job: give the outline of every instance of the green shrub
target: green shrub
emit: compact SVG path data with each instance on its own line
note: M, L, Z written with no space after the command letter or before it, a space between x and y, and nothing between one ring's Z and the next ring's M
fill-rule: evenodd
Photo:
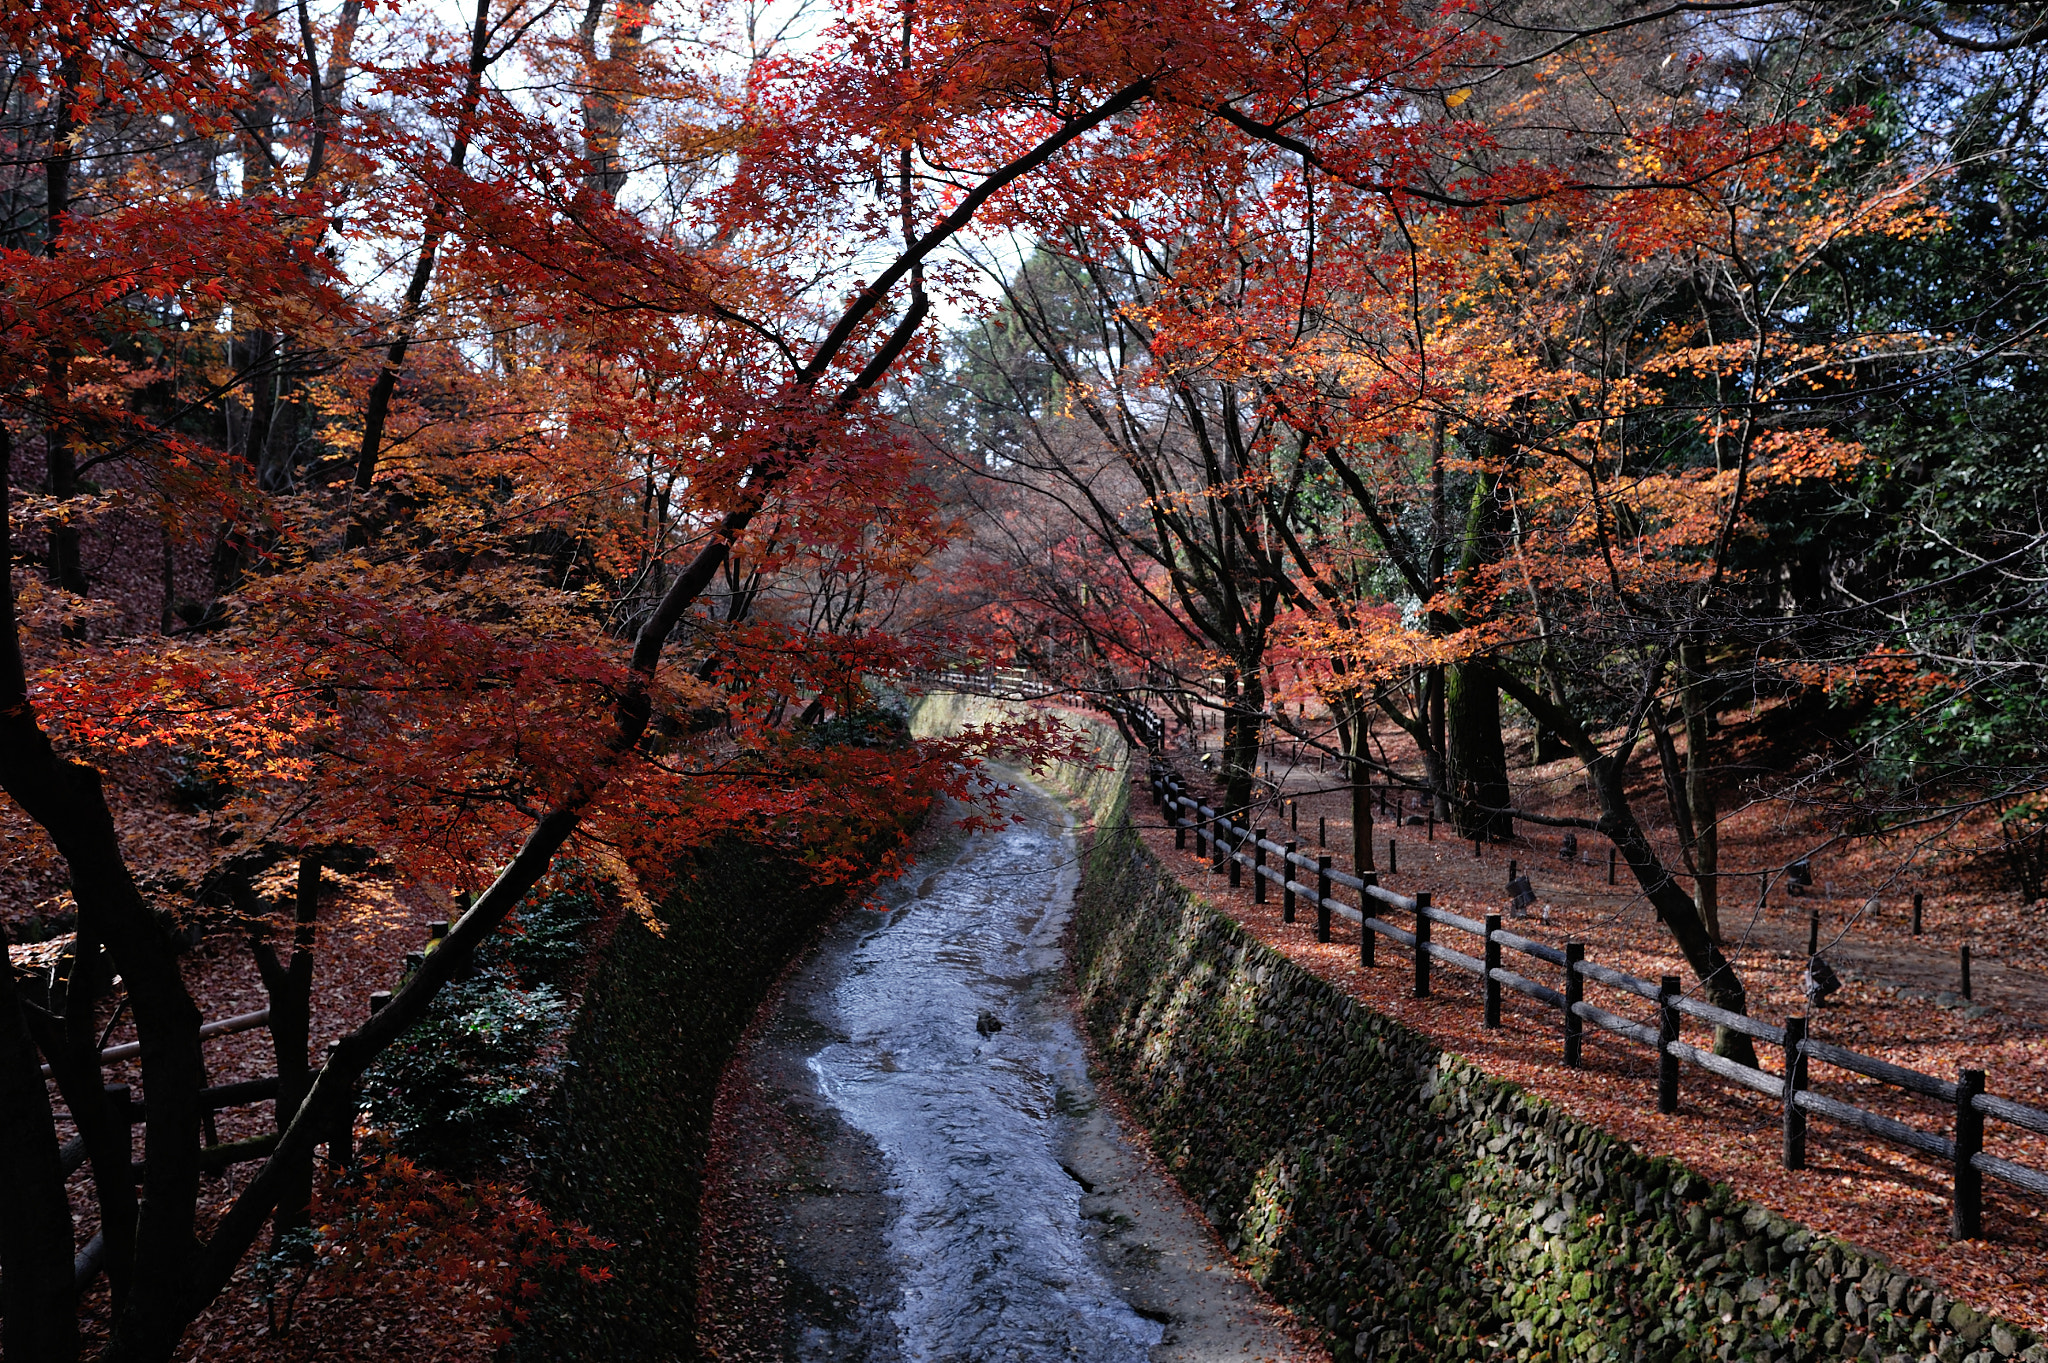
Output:
M404 1156L449 1174L466 1175L532 1163L550 1144L543 1136L550 1108L546 1100L559 1076L558 1043L572 1022L564 991L589 954L604 908L593 893L580 890L557 890L536 898L478 948L474 974L443 989L423 1019L382 1055L363 1081L371 1118Z
M549 984L523 990L502 972L493 971L443 989L426 1016L383 1054L364 1080L371 1118L407 1157L452 1174L469 1174L525 1159L530 1153L539 1098L555 1076L555 1067L542 1054L568 1024L568 1009L561 995Z

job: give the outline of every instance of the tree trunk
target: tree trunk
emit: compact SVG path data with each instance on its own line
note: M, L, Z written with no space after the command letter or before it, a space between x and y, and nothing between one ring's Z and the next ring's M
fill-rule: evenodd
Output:
M1376 871L1373 850L1374 828L1369 765L1369 707L1363 696L1350 692L1338 702L1339 733L1343 744L1351 815L1354 870L1361 873Z
M170 929L145 901L127 868L98 770L60 757L41 728L27 692L11 578L0 573L0 786L53 840L71 873L81 940L105 942L124 981L142 1045L141 1063L148 1099L145 1149L147 1170L136 1234L135 1267L125 1309L115 1318L112 1349L119 1355L129 1340L149 1340L131 1356L164 1357L189 1319L190 1287L200 1259L194 1231L199 1179L199 1091L204 1085L198 1010L183 982ZM0 478L0 564L10 559L5 481ZM9 1171L9 1183L26 1177Z
M1437 820L1449 822L1451 815L1449 775L1445 763L1447 717L1446 713L1444 668L1433 666L1427 670L1425 686L1426 723L1429 740L1423 754L1434 816Z
M62 1175L53 1114L10 964L0 978L0 1166L6 1173L0 1180L0 1342L7 1358L67 1363L77 1356L71 1216ZM4 926L0 926L0 952L7 946Z
M1446 750L1452 821L1461 838L1503 841L1513 836L1505 747L1502 733L1499 692L1494 668L1482 659L1450 667L1445 688Z
M74 938L72 962L59 991L51 991L48 1011L26 1010L29 1026L50 1067L60 1093L86 1145L100 1214L104 1264L109 1278L112 1304L117 1312L124 1307L132 1270L137 1203L132 1170L132 1136L126 1112L116 1114L107 1103L94 1006L104 983L99 943L80 934Z
M269 1024L278 1079L273 1121L280 1135L286 1130L310 1088L310 1008L317 901L321 862L318 852L306 850L300 858L295 909L294 946L288 965L280 962L269 942L253 939L251 945L269 1001ZM311 1193L313 1160L309 1156L283 1172L274 1228L278 1240L306 1225Z
M1263 683L1256 670L1248 670L1227 681L1222 752L1225 786L1223 807L1235 818L1241 818L1250 807L1255 786L1265 698Z
M53 259L60 254L63 219L71 200L75 91L80 75L79 58L74 52L60 63L53 99L53 129L50 153L44 164L46 207L44 253ZM47 487L51 496L64 500L77 494L76 465L71 443L69 404L71 351L63 346L52 346L47 354L44 398L46 414L44 424ZM83 596L89 588L82 567L79 531L66 520L58 520L51 529L49 568L52 580L63 589Z
M1601 830L1613 840L1713 1004L1734 1013L1747 1014L1746 993L1731 964L1719 949L1694 901L1674 880L1635 819L1627 799L1625 766L1607 754L1588 768L1602 807ZM1752 1067L1758 1064L1752 1040L1744 1034L1717 1027L1715 1053Z
M1598 830L1612 840L1713 1004L1732 1012L1747 1015L1746 993L1738 976L1709 933L1694 901L1673 879L1634 816L1627 794L1626 751L1602 754L1573 715L1508 672L1499 673L1500 684L1540 722L1549 722L1572 746L1574 752L1586 765L1589 787L1601 806ZM1753 1067L1757 1062L1753 1041L1744 1034L1717 1028L1715 1053Z
M1698 641L1689 641L1679 650L1684 679L1683 704L1687 736L1686 789L1693 831L1693 854L1697 902L1708 931L1717 943L1723 940L1718 914L1718 808L1708 769L1711 757L1708 730L1709 704L1704 648Z

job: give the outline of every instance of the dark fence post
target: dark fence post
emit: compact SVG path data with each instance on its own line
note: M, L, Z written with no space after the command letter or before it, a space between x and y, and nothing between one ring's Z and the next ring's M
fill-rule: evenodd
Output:
M1254 904L1263 904L1267 902L1267 879L1264 873L1267 865L1265 844L1267 829L1261 828L1253 831L1254 852L1253 893Z
M1331 939L1331 911L1329 903L1332 887L1329 873L1333 858L1326 854L1317 857L1317 914L1316 941L1327 944Z
M343 1169L353 1161L353 1127L358 1108L358 1101L352 1092L328 1135L328 1163L330 1168ZM327 1043L326 1062L331 1062L339 1044L338 1040Z
M1515 858L1510 858L1508 864L1508 872L1505 884L1511 884L1517 878L1518 864Z
M1414 974L1413 997L1425 998L1430 996L1430 957L1428 949L1431 924L1428 913L1431 903L1431 894L1425 892L1415 895L1414 958Z
M1319 849L1327 847L1327 816L1318 816L1318 845Z
M1485 936L1483 957L1484 963L1484 1027L1494 1029L1500 1028L1500 984L1495 975L1501 960L1501 946L1494 936L1501 928L1501 917L1497 914L1488 914L1484 921Z
M1240 830L1235 827L1233 822L1225 826L1229 828L1228 839L1228 865L1229 883L1234 889L1241 886L1242 854L1242 838Z
M1374 916L1372 896L1364 890L1360 890L1359 905L1361 915L1360 930L1359 961L1362 967L1371 967L1375 965L1375 934L1366 920ZM1378 875L1371 872L1358 872L1362 881L1368 887L1378 885Z
M1396 840L1390 837L1387 844L1387 861L1386 874L1391 875L1398 874L1398 845Z
M1981 1172L1974 1166L1973 1157L1983 1149L1983 1116L1975 1109L1973 1099L1985 1091L1985 1072L1977 1069L1962 1069L1957 1090L1954 1139L1954 1198L1951 1231L1952 1239L1967 1240L1981 1238Z
M1296 895L1294 887L1295 858L1297 854L1298 843L1290 839L1285 845L1282 864L1283 880L1283 922L1290 923L1296 921Z
M1564 1015L1564 1062L1567 1067L1578 1068L1581 1064L1584 1019L1576 1012L1576 1006L1583 1000L1583 977L1577 968L1584 958L1584 947L1582 943L1569 941L1565 944Z
M1606 883L1611 886L1616 885L1616 873L1617 853L1615 849L1610 848L1608 854Z
M1911 935L1916 936L1923 935L1923 893L1915 892L1912 898Z
M1670 1044L1679 1039L1679 1014L1673 1003L1681 991L1681 982L1678 976L1665 975L1661 980L1658 1002L1659 1020L1659 1048L1658 1111L1666 1115L1676 1113L1678 1104L1679 1068L1678 1056L1670 1050Z
M1787 1017L1784 1027L1784 1074L1782 1163L1787 1170L1803 1170L1806 1166L1806 1113L1797 1103L1796 1095L1807 1088L1808 1060L1803 1050L1807 1029L1807 1018Z
M1174 829L1176 850L1187 850L1187 830L1178 801L1178 796L1173 796L1168 804Z
M1971 975L1971 954L1969 945L1965 943L1960 948L1961 994L1966 1001L1973 998Z

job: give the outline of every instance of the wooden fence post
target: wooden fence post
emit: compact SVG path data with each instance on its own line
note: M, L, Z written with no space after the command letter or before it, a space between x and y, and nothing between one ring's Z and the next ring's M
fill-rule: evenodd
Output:
M1374 915L1371 908L1373 898L1364 890L1360 891L1359 905L1361 917L1360 930L1359 960L1362 967L1371 967L1375 965L1375 934L1366 920ZM1379 878L1376 873L1360 871L1359 875L1362 882L1368 887L1377 885Z
M1187 842L1187 831L1177 796L1170 799L1168 806L1174 828L1176 850L1186 850Z
M1296 921L1296 898L1294 873L1297 868L1295 861L1299 843L1291 839L1286 843L1282 861L1283 883L1283 922L1292 923Z
M1564 1062L1567 1067L1576 1068L1581 1065L1584 1019L1574 1010L1583 998L1583 977L1577 968L1584 958L1584 944L1569 940L1565 945L1564 1014Z
M1229 884L1233 889L1241 886L1242 863L1241 858L1243 840L1233 821L1228 836L1228 864Z
M1659 1067L1658 1092L1658 1111L1667 1115L1675 1113L1678 1105L1679 1063L1677 1055L1670 1050L1670 1044L1679 1039L1679 1014L1673 1002L1681 993L1681 982L1678 976L1666 975L1661 978L1658 1001Z
M1787 1017L1784 1027L1784 1070L1782 1163L1787 1170L1803 1170L1806 1166L1806 1113L1797 1104L1796 1095L1808 1087L1808 1060L1803 1050L1807 1029L1807 1018Z
M1489 1029L1500 1028L1501 985L1494 975L1501 961L1501 947L1495 936L1501 926L1501 915L1489 913L1484 920L1484 1011L1483 1026Z
M1617 851L1610 847L1607 858L1607 870L1606 883L1610 886L1616 885L1616 873Z
M1267 900L1267 879L1264 873L1267 865L1267 855L1265 845L1267 830L1263 828L1253 830L1254 849L1253 898L1255 904L1265 904Z
M1386 869L1386 874L1391 875L1398 874L1398 845L1396 839L1389 837L1387 845L1387 853L1388 863Z
M1425 892L1415 895L1414 958L1414 974L1413 997L1425 998L1430 996L1430 956L1428 950L1431 922L1427 914L1431 904L1431 894Z
M1961 995L1967 1002L1973 998L1971 974L1971 953L1969 945L1965 942L1960 948Z
M1982 1174L1973 1164L1973 1157L1983 1149L1983 1116L1975 1109L1973 1099L1985 1091L1985 1072L1977 1069L1962 1069L1957 1089L1954 1137L1954 1197L1951 1230L1953 1240L1981 1239Z
M1912 897L1911 936L1917 936L1923 935L1923 894L1917 891Z
M1317 857L1317 916L1316 939L1320 944L1331 941L1331 912L1329 901L1332 889L1329 871L1334 858L1326 854Z

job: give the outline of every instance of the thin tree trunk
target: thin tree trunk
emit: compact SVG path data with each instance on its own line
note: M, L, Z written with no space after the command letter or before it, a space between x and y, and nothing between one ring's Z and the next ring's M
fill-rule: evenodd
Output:
M0 977L0 1168L6 1171L0 1178L0 1343L9 1359L70 1363L78 1355L71 1219L61 1168L54 1117L10 965ZM0 925L0 952L7 946L4 925Z
M273 1121L280 1135L286 1130L312 1085L309 1058L311 1011L310 1006L321 858L315 850L301 853L296 890L293 950L288 964L282 963L268 941L252 940L251 947L269 1000L269 1024L278 1079ZM275 1234L280 1239L306 1224L312 1184L312 1161L309 1150L307 1159L284 1171L275 1219Z
M446 235L448 206L437 201L429 210L427 227L416 262L398 310L398 327L366 400L363 436L359 450L354 485L360 491L367 491L372 485L391 402L406 359L441 244ZM489 0L478 0L473 26L458 130L449 154L448 167L455 175L462 173L471 141L482 78L489 59ZM367 528L359 521L349 531L349 541L357 547L367 542Z
M50 1012L27 1011L30 1028L45 1056L72 1119L86 1143L104 1240L104 1262L116 1313L124 1307L132 1272L137 1204L132 1169L132 1136L126 1113L116 1114L107 1104L94 1006L103 986L100 943L75 935L72 962L60 994L52 991Z
M1687 735L1686 788L1693 830L1693 859L1699 908L1710 935L1717 942L1724 940L1718 914L1718 808L1710 774L1711 753L1708 729L1709 710L1708 681L1703 644L1690 639L1680 648L1680 663L1684 678L1683 703Z
M60 253L64 221L71 199L71 176L75 151L72 136L74 132L75 88L79 79L79 58L74 54L65 58L57 71L51 151L44 164L46 205L44 254L53 259ZM78 490L75 458L72 449L69 412L71 352L63 346L50 347L45 370L45 448L48 491L59 500L75 496ZM89 588L83 572L79 531L66 520L59 520L52 526L49 552L51 579L66 590L83 596Z
M1370 781L1368 707L1361 695L1347 704L1352 716L1347 728L1347 773L1353 833L1353 854L1354 870L1361 873L1376 872L1373 847L1375 832Z

